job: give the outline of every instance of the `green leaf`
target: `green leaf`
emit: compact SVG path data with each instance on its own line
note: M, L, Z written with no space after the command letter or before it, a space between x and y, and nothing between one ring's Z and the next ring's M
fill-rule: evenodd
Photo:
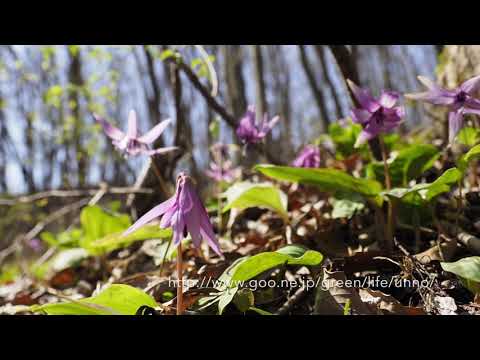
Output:
M262 315L270 316L275 315L269 312L252 306L247 310L253 311L261 315Z
M212 121L211 122L209 125L209 131L211 138L216 139L218 139L220 134L220 123L218 119L216 119Z
M352 193L357 193L367 197L374 197L378 195L382 189L382 185L376 181L364 179L356 178L342 171L335 169L323 169L303 168L269 165L258 165L254 168L265 175L275 179L318 186L322 191L333 192L333 193L338 191Z
M449 192L451 189L452 185L456 184L462 177L462 173L456 168L450 168L432 183L418 184L408 188L395 188L389 191L382 192L382 195L401 199L408 203L420 205L420 204L429 202L442 193Z
M227 198L227 203L223 210L225 212L233 208L241 210L252 207L268 208L277 212L285 219L288 221L287 205L288 201L287 195L277 188L269 184L257 184L246 182L241 182L235 184L228 189L224 194Z
M235 295L233 299L233 302L239 311L243 313L247 312L254 304L254 296L253 291L247 288L243 288L239 290L238 290Z
M30 308L34 312L44 312L50 315L110 315L114 314L125 315L134 315L139 308L144 305L154 308L158 306L155 300L149 295L137 288L122 284L113 284L96 296L87 298L72 302L67 302L42 305L35 305Z
M350 119L346 127L337 122L335 122L329 125L328 132L329 135L335 145L336 150L336 154L339 159L345 158L359 151L364 151L367 149L367 145L363 145L360 149L355 149L354 146L357 138L362 130L361 125L353 123Z
M480 156L480 144L475 146L471 149L464 155L458 160L457 165L460 171L464 173L468 167L469 163L474 160L479 158Z
M180 54L170 49L169 49L162 51L159 56L159 58L162 62L163 61L169 58L174 58L178 59L180 58Z
M231 288L227 288L218 298L218 311L219 315L222 315L224 310L229 303L234 299L234 297L238 290L238 287L235 287Z
M274 268L281 265L297 265L312 266L319 265L323 260L323 255L316 251L309 250L297 245L290 245L273 252L267 252L258 254L248 258L242 262L234 269L231 281L234 284L251 279L267 270Z
M80 216L80 221L84 231L84 235L80 242L80 247L88 248L90 244L97 240L101 239L107 235L122 232L131 226L131 221L129 216L125 214L121 214L115 215L107 213L98 206L94 205L95 206L88 206L83 209Z
M346 218L350 219L355 213L360 211L365 208L365 202L363 198L357 194L346 194L339 198L334 198L332 202L333 208L331 215L333 219Z
M441 266L444 271L450 272L458 276L462 281L467 288L474 293L480 293L480 256L474 256L461 259L456 262L450 263L445 262L441 262Z
M91 254L103 254L121 248L128 246L135 242L153 239L161 239L170 238L172 235L172 228L162 229L157 225L145 225L136 231L126 236L123 236L124 231L110 234L100 239L87 243L85 247Z
M480 140L480 130L473 127L465 126L459 132L456 139L458 143L462 144L469 147L475 146Z
M83 235L82 229L74 228L73 229L61 232L59 234L55 235L49 232L42 232L39 237L44 241L51 246L55 246L63 249L70 248L76 248L80 246L80 242Z
M437 148L431 145L420 144L416 144L401 150L389 165L389 171L392 181L393 186L407 185L409 181L418 177L427 170L430 169L438 158L440 154ZM369 178L375 179L383 183L385 181L384 176L384 166L383 162L372 162L367 167L367 174Z
M202 298L199 302L201 309L208 307L218 302L218 308L219 314L222 314L225 308L234 298L242 282L246 281L272 268L282 265L294 265L315 266L320 264L323 260L323 256L318 252L296 245L289 245L274 252L269 252L261 253L251 257L246 257L238 259L224 271L217 281L216 289L220 291L214 295Z

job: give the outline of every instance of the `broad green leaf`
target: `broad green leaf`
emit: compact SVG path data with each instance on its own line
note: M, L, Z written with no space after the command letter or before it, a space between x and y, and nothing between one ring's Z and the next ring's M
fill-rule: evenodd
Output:
M162 229L157 225L145 225L136 231L126 236L123 236L124 231L111 234L99 239L86 244L85 248L93 254L102 254L124 247L128 246L135 242L153 239L163 239L172 237L172 228Z
M315 266L320 264L323 260L323 256L318 252L306 249L304 247L296 245L290 245L280 249L275 252L269 252L261 253L251 257L246 257L238 259L224 271L217 281L219 293L202 298L199 302L202 310L218 302L218 306L219 314L222 314L225 308L234 298L242 282L247 281L265 271L281 265L296 265Z
M319 252L305 249L305 248L295 245L290 245L273 252L267 252L258 254L248 258L242 262L234 269L231 281L233 285L242 281L246 281L255 277L263 272L281 265L299 265L312 266L319 265L323 260L323 256Z
M389 165L389 171L393 186L407 185L409 181L418 177L427 170L432 167L434 163L438 158L440 154L437 148L431 145L421 144L415 144L399 151L397 155ZM383 183L385 181L384 176L384 166L383 162L371 162L367 168L367 174L369 178L375 179Z
M229 303L233 300L238 290L238 287L231 287L233 288L228 288L223 292L221 294L217 299L218 303L218 311L219 315L222 315L224 310Z
M465 126L459 132L456 138L457 142L466 146L471 147L472 147L479 143L480 139L480 130L473 127Z
M269 165L258 165L254 168L265 175L278 180L282 180L318 186L321 190L329 192L337 192L337 191L353 193L357 193L367 197L375 197L381 192L382 188L381 184L373 180L356 178L342 171L335 169L323 169L303 168Z
M252 207L267 208L276 211L284 218L288 220L287 206L288 200L287 195L277 188L269 184L257 184L246 182L240 182L242 183L237 183L230 187L224 194L227 198L227 203L223 210L225 212L233 208L241 210Z
M408 188L395 188L389 191L382 192L382 195L401 199L406 202L419 205L422 203L428 203L437 196L443 193L450 191L452 186L460 180L462 176L461 172L456 168L451 168L446 171L432 183L418 184Z
M461 259L453 263L441 262L441 266L443 270L450 272L458 276L462 281L466 287L474 293L480 293L480 256L474 256Z
M360 195L356 194L346 194L338 198L334 198L332 202L333 208L331 215L333 219L344 218L351 218L355 213L360 211L365 208L365 201Z
M479 144L470 149L469 151L458 160L457 165L460 171L465 172L468 167L469 163L474 160L479 158L480 156L480 144Z
M103 209L98 206L94 205L92 206L88 206L83 209L80 216L80 221L84 231L84 235L80 243L82 247L86 248L93 242L113 233L118 233L124 231L132 224L129 216L125 214L115 215L106 213Z
M443 270L453 273L458 276L467 279L480 283L480 256L474 256L470 257L464 258L452 263L444 262L441 263Z
M34 312L44 312L50 315L109 315L113 314L126 315L134 315L139 308L144 305L154 308L158 306L155 300L149 295L137 288L122 284L113 284L94 297L90 297L73 302L66 302L53 304L39 305L32 306L31 309Z
M462 177L462 173L456 168L451 168L446 171L438 178L433 182L427 190L424 198L428 201L432 200L436 196L449 191L453 185L457 184Z

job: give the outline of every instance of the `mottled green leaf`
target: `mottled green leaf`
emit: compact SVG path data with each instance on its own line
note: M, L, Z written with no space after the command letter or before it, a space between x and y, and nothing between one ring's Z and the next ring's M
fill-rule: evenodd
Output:
M123 315L134 315L140 307L144 305L154 308L158 306L155 300L149 295L137 288L122 284L113 284L94 297L87 298L72 302L66 302L32 306L31 309L34 312L43 312L52 315L110 315L114 314Z
M265 175L275 179L318 186L322 191L333 192L341 191L342 192L357 193L367 197L375 197L382 191L382 185L376 181L366 179L356 178L342 171L335 169L323 169L303 168L269 165L256 165L255 170L259 171Z
M286 219L288 219L287 207L288 201L287 195L277 188L270 184L257 184L246 182L233 184L224 194L227 199L227 203L223 210L225 212L233 208L236 208L241 210L252 207L268 208L277 212Z

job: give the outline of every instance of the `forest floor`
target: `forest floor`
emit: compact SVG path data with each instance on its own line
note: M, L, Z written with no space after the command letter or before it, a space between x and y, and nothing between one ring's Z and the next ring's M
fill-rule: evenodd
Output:
M262 271L246 289L240 289L235 296L219 296L223 314L253 315L264 314L328 314L345 315L368 314L421 315L480 314L480 302L460 278L442 268L441 262L453 261L478 254L480 238L480 190L469 186L467 181L460 198L458 189L441 195L436 203L434 221L410 224L404 223L401 216L396 216L393 248L388 252L378 239L382 239L383 223L376 221L376 214L368 205L354 212L350 218L333 218L332 197L312 186L278 182L278 186L288 197L288 218L293 220L288 223L275 211L254 207L240 212L234 211L222 218L223 231L219 231L218 221L214 222L224 254L223 259L211 252L186 247L183 253L183 275L185 280L183 297L185 314L217 314L219 309L214 301L210 307L206 303L222 290L215 282L239 259L276 251L286 246L297 246L323 254L323 261L317 265L285 264ZM32 314L31 306L77 300L97 294L109 284L125 284L142 290L152 296L159 306L138 308L138 313L163 315L175 314L176 310L176 261L165 241L155 239L139 242L96 256L88 256L41 279L26 268L25 260L19 261L20 273L8 279L4 278L0 286L0 311L4 314ZM422 175L426 179L435 179L445 168L434 168ZM47 263L49 248L45 248L40 260ZM209 208L211 218L216 219L215 209ZM383 216L388 213L384 203ZM441 167L445 167L448 161L442 161Z

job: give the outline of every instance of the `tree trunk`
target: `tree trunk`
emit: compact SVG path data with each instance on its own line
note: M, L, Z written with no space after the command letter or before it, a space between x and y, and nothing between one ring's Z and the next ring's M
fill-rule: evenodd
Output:
M304 45L299 45L300 59L309 84L319 111L320 117L320 130L323 134L327 130L329 121L328 114L325 103L324 95L320 88L317 84L316 77L315 73L309 62L307 53Z
M341 106L339 100L340 95L336 92L335 87L333 83L333 80L327 66L326 55L324 46L320 45L314 45L317 55L318 59L319 59L326 83L330 90L334 101L337 119L343 117Z
M268 108L266 98L266 91L264 75L264 67L262 53L260 45L251 45L252 53L252 59L254 76L256 99L256 112L258 117L259 115L262 119L265 113L268 113Z
M80 49L76 47L76 52L69 49L70 61L68 77L70 87L68 91L68 96L70 113L74 120L73 138L74 146L74 160L76 164L77 176L77 185L81 188L85 186L86 182L88 163L88 156L84 150L82 144L83 126L83 122L80 111L80 98L79 94L84 84L81 72L82 64L81 65Z

